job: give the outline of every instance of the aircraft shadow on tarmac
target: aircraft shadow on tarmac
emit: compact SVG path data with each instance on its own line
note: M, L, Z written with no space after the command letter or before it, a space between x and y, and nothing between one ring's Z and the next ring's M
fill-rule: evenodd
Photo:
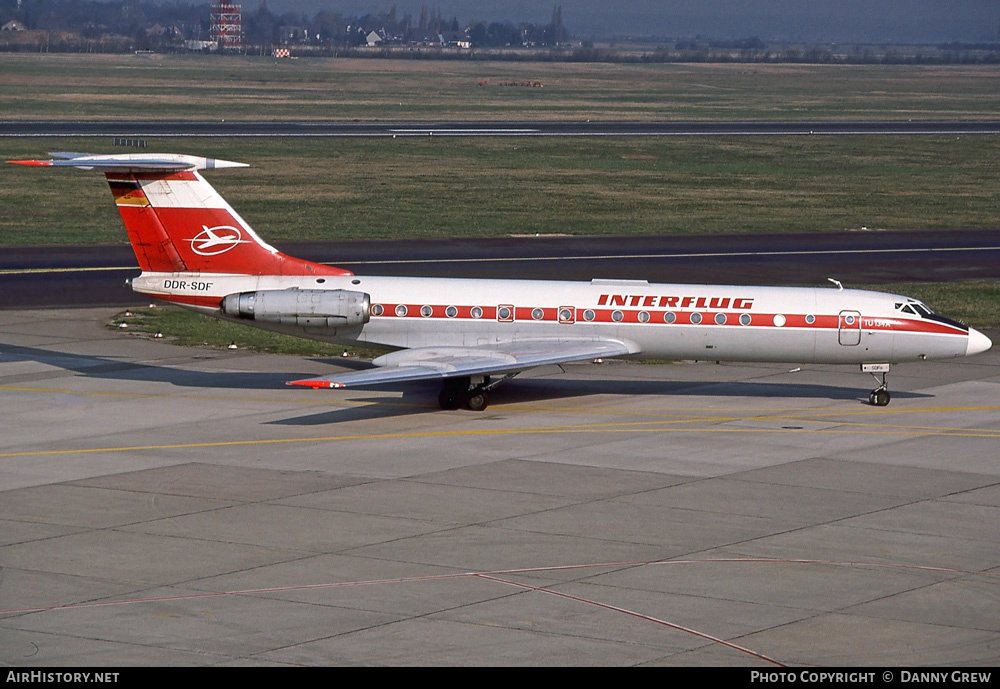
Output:
M112 380L154 383L167 383L182 387L194 387L232 389L273 389L284 386L285 381L295 379L296 373L280 372L229 371L209 371L186 369L175 366L163 366L99 356L83 355L29 347L0 344L0 364L12 361L34 361L92 378ZM45 374L33 373L0 379L5 384L16 384L20 379L27 380L45 378ZM205 357L204 361L209 364L214 358Z
M617 380L612 378L599 380L584 380L549 377L545 379L517 379L490 392L491 405L484 414L504 413L503 405L526 404L558 404L559 399L582 398L602 394L628 396L655 396L685 398L700 396L715 398L788 398L790 405L794 399L824 399L836 401L851 401L868 406L868 391L864 384L854 387L840 387L824 385L795 383L655 381ZM338 392L339 400L331 399L331 404L343 403L349 406L319 413L269 422L276 425L319 425L349 421L402 416L416 413L439 412L436 400L439 388L435 383L422 382L397 386L395 390L403 392L401 396L357 396L351 393L364 392L366 388L360 387ZM931 398L929 394L901 391L893 391L894 399ZM455 412L472 415L478 412Z
M823 399L867 403L867 390L863 382L851 387L796 383L771 383L736 381L666 381L615 379L611 370L607 379L582 380L556 376L519 378L491 392L491 410L497 413L503 405L545 403L600 394L631 396L753 398ZM180 387L243 390L266 390L285 389L286 381L313 376L291 372L211 371L186 369L175 366L164 366L15 345L0 345L0 362L34 361L92 378L131 382L166 383ZM437 399L438 385L432 381L398 385L395 389L403 395L356 396L372 388L359 387L346 391L317 390L335 409L315 414L269 422L280 425L317 425L367 419L400 416L438 410ZM0 384L11 385L46 378L43 372L0 377ZM331 359L330 364L353 369L366 367L365 362ZM922 393L893 391L894 398L899 399L932 397Z

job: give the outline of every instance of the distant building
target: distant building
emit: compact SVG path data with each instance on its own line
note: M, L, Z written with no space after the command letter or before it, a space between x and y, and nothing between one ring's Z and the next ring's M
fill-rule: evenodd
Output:
M412 45L428 47L437 47L442 45L442 38L438 33L430 30L420 29L415 32L410 40L410 44Z
M26 27L22 24L16 20L11 20L2 26L2 31L12 31L17 32L26 31Z
M180 35L180 30L176 27L165 27L157 23L146 30L146 35L150 37L167 38L171 38L176 35Z
M197 52L214 51L217 49L218 45L217 41L193 40L189 40L184 43L188 50Z
M375 47L383 42L383 38L375 31L371 31L366 37L366 42L369 47Z
M471 49L472 43L468 33L461 31L447 31L441 33L442 45L464 49Z
M282 27L282 43L288 44L293 43L308 43L308 30L302 26L286 25Z

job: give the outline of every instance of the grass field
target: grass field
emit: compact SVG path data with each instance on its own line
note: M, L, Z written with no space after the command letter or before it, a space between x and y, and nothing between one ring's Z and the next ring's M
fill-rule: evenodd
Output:
M931 229L995 227L1000 213L1000 138L994 137L786 137L554 139L150 139L148 149L200 154L251 163L252 168L211 174L211 180L257 230L272 240L492 236L526 233L615 234L840 231L852 228ZM1000 70L979 66L649 65L330 59L281 60L220 56L168 55L145 58L118 55L0 54L0 119L332 119L681 119L710 120L995 118L1000 110ZM99 176L0 166L0 242L5 245L124 241L124 233ZM5 159L34 157L50 150L113 151L106 139L0 139ZM543 88L516 86L527 81L541 81Z
M418 237L498 237L523 233L642 235L688 233L833 232L856 228L941 230L997 227L1000 215L1000 137L797 137L538 139L454 138L150 140L150 149L198 154L251 163L252 168L208 173L210 181L262 236L275 241ZM0 244L124 243L124 231L101 175L4 165L0 167ZM105 140L8 139L1 142L7 159L39 156L48 150L113 151Z
M152 119L309 119L342 120L525 119L622 120L961 119L994 118L1000 110L1000 71L994 66L841 66L819 65L542 63L315 58L295 60L191 55L160 55L148 58L120 55L33 54L0 53L0 118L107 120ZM521 86L526 82L541 82L542 88Z
M158 333L178 345L223 348L234 345L241 349L299 356L326 357L341 357L345 351L352 356L370 359L378 355L374 350L354 347L350 348L271 332L241 324L217 319L170 305L119 312L106 326L127 336L153 337Z

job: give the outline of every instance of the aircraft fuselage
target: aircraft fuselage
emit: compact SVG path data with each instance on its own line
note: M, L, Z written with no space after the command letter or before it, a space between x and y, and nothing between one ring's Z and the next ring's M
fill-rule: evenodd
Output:
M219 301L229 294L279 290L347 290L369 295L367 323L342 327L265 323L255 325L302 337L331 342L368 344L391 348L445 346L474 347L521 339L560 338L614 338L647 358L816 363L900 362L966 356L976 345L977 332L949 319L902 312L901 307L915 301L900 295L849 289L670 284L625 280L597 280L586 282L347 276L257 276L206 274L192 280L190 275L144 273L132 281L132 288L149 296L168 299L220 316Z

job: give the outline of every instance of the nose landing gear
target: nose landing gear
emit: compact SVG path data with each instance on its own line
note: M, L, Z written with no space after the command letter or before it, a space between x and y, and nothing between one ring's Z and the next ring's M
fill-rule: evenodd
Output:
M890 368L890 364L862 364L861 368L863 372L870 372L876 381L880 383L878 387L871 391L869 398L869 405L883 407L888 405L891 400L891 396L888 390L887 377ZM880 378L877 374L882 374Z
M873 406L887 406L891 400L891 396L884 383L882 385L871 392L869 398L869 404Z

